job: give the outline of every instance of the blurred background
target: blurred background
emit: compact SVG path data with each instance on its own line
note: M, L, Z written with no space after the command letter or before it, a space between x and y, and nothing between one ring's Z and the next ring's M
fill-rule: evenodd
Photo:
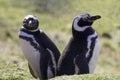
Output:
M27 62L22 53L20 46L18 35L19 30L22 25L23 20L26 15L31 14L37 16L40 22L40 24L39 28L43 30L55 43L61 52L62 52L69 39L71 36L71 29L73 18L77 15L81 13L89 13L92 15L101 15L101 19L96 21L93 25L94 29L97 31L100 41L101 45L101 49L99 58L98 63L96 67L95 74L120 74L120 0L70 0L0 0L0 80L33 80L33 78L30 74L27 66Z

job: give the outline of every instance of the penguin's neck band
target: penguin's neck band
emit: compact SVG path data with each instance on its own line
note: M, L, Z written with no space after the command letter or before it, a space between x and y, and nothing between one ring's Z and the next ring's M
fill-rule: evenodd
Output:
M87 26L81 27L78 25L79 18L76 18L73 23L73 28L77 31L84 31L89 27L91 26Z
M38 28L34 30L29 30L25 28L22 26L22 28L30 32L35 32L39 30L39 28Z

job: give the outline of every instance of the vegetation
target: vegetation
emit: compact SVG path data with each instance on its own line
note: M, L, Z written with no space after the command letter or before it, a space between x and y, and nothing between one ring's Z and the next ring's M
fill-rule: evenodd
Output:
M71 35L71 27L73 18L80 13L89 13L92 15L100 14L102 17L100 20L96 21L93 26L98 33L101 44L101 50L100 55L97 66L95 72L95 74L88 75L84 75L76 76L78 75L72 76L63 76L54 78L53 80L61 80L59 79L68 80L66 79L73 80L119 80L120 78L120 57L119 59L120 53L120 22L119 24L120 18L120 5L119 7L120 1L118 0L73 0L23 0L0 0L0 80L34 80L34 79L30 74L27 66L27 62L22 53L19 42L18 35L19 30L22 25L22 21L25 16L29 14L31 14L35 15L39 18L40 24L39 28L43 30L53 40L60 50L62 53L62 51L67 43Z
M92 75L88 74L90 75L81 75L77 76L79 75L69 76L65 76L57 77L53 79L50 80L119 80L120 78L120 76L116 75L108 74L96 74Z

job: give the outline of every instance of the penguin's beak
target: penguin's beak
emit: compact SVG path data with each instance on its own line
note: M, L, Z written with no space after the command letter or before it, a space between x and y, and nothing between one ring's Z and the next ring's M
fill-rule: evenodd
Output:
M99 15L95 15L97 16L92 16L88 18L88 21L93 22L96 20L101 18L101 16Z

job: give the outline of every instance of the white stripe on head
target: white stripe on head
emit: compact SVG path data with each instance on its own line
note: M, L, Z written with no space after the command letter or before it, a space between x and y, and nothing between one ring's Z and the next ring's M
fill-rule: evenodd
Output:
M32 18L36 20L37 20L39 19L35 16L31 15L27 15L27 17L26 15L24 19ZM35 32L39 30L38 28L34 30L30 30L25 28L23 26L21 27L31 32ZM29 24L31 22L30 20Z
M32 18L38 20L36 16L31 15L27 15L26 17L25 15L25 19Z
M87 26L81 27L79 26L78 23L81 18L81 15L79 15L74 19L73 24L73 28L77 31L84 31L89 27L91 26Z
M39 28L35 29L36 30L31 30L27 29L22 26L22 28L23 28L28 31L31 32L35 32L39 30ZM41 29L40 31L42 31Z

